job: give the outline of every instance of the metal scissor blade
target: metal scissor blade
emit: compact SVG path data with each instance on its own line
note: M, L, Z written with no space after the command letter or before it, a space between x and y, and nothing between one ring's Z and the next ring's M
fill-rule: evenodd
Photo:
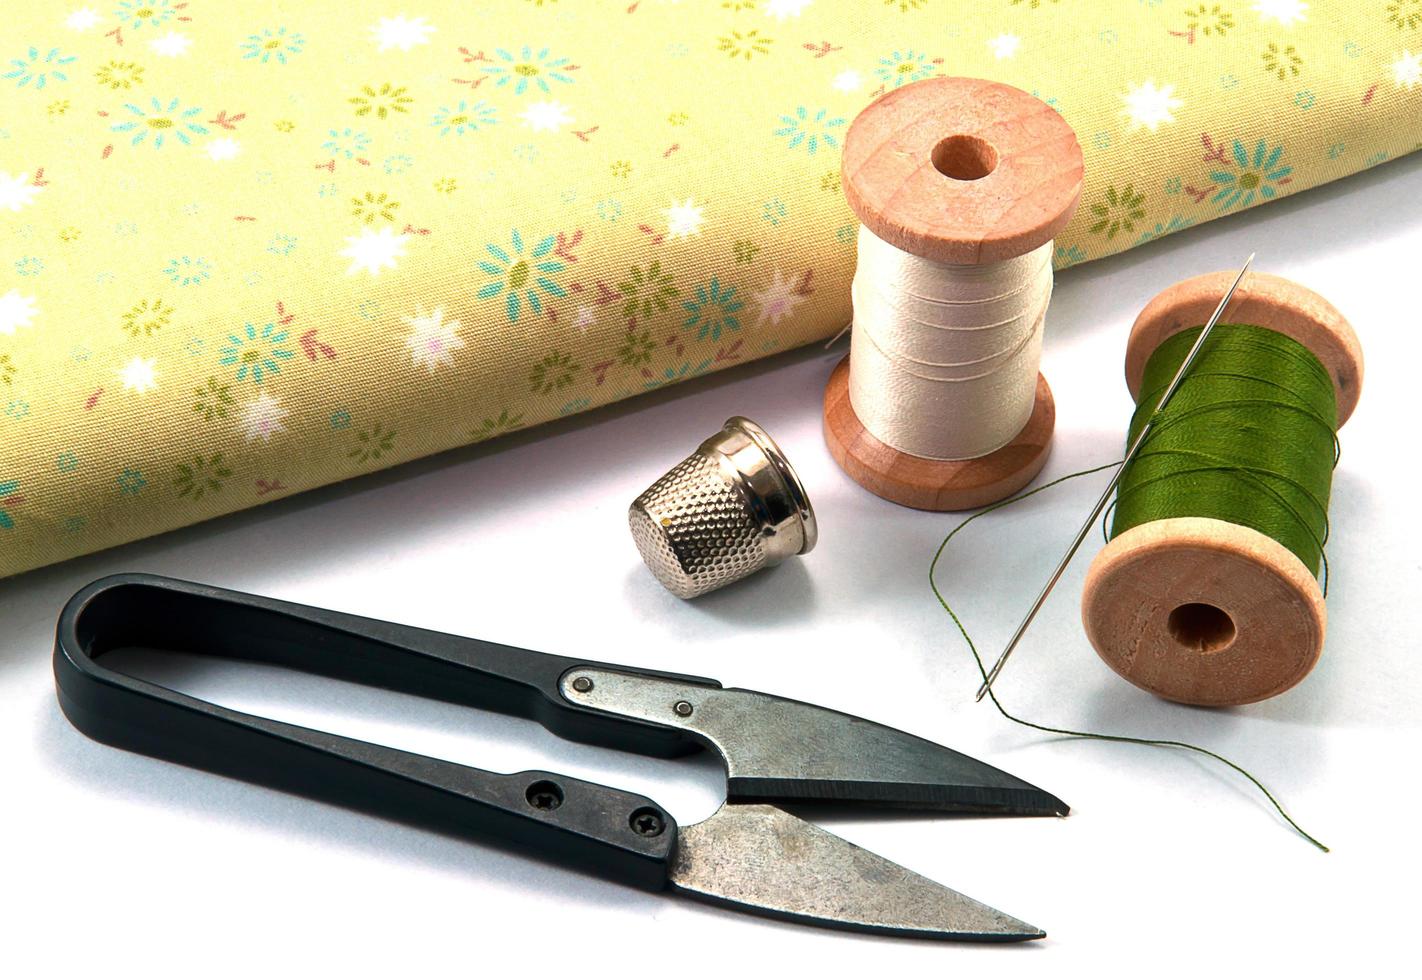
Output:
M1070 808L1057 797L1001 770L940 745L893 728L827 708L749 690L712 688L682 681L601 669L579 668L564 676L561 693L569 700L591 708L681 729L710 745L724 758L728 777L728 800L739 803L755 801L858 804L953 812L1034 815L1065 815ZM578 691L572 682L580 677L586 690Z
M972 941L1020 941L1045 937L1045 932L932 881L768 804L726 804L708 819L680 830L671 871L672 889L720 904L763 915L828 927L930 939Z

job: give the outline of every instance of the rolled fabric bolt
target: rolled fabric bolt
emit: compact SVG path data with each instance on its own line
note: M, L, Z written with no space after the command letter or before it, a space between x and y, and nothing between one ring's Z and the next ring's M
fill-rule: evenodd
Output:
M774 441L759 425L744 417L733 417L716 433L639 495L629 508L628 519L633 538L646 565L667 589L684 600L697 597L812 549L817 541L817 524L811 504L795 472Z

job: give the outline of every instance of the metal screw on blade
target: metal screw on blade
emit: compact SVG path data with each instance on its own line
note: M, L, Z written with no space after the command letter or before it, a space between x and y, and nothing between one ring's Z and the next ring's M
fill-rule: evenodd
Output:
M673 709L676 714L681 717L689 717L693 712L693 705L684 699L675 703Z
M1058 582L1115 491L1126 467L1134 458L1152 429L1155 420L1178 388L1194 361L1206 339L1220 319L1249 269L1256 254L1251 253L1198 336L1171 382L1158 401L1150 417L1130 445L1122 461L1116 468L1109 483L1045 585L988 673L976 696L980 702L986 695L1049 595Z
M652 808L644 807L633 812L629 820L629 825L634 832L643 837L657 837L665 830L665 820L660 812Z
M593 690L594 686L592 679L584 676L581 676L574 679L571 685L574 691L581 693L587 693Z

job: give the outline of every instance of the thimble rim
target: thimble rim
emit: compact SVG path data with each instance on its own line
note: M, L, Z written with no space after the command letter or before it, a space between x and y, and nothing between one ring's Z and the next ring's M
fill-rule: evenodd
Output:
M733 416L726 421L722 429L734 429L743 432L762 451L783 480L797 510L802 530L802 545L796 554L805 555L815 547L818 537L817 519L807 493L795 470L777 444L764 428L752 420L743 416Z

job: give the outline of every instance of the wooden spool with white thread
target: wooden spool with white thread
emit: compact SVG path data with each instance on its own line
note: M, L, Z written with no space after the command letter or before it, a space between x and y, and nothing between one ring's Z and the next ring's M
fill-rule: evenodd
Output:
M1082 599L1082 619L1090 642L1108 666L1140 688L1172 701L1209 706L1240 705L1270 698L1294 686L1308 674L1321 656L1326 624L1325 602L1316 576L1286 547L1259 531L1214 518L1182 517L1143 523L1115 537L1095 558L1087 573ZM1316 293L1281 277L1250 272L1237 291L1224 320L1276 331L1306 346L1327 371L1335 386L1339 429L1357 405L1363 377L1363 356L1356 333L1338 310ZM1187 279L1158 294L1137 317L1127 345L1125 372L1131 395L1138 398L1146 363L1160 344L1177 333L1204 325L1235 273L1219 272Z
M890 245L925 259L957 265L977 265L1010 260L1045 245L1066 225L1081 194L1083 161L1074 131L1054 109L1029 94L1005 84L969 78L934 78L907 85L886 94L861 112L846 134L841 179L849 204L865 227ZM935 511L968 509L1003 499L1030 483L1046 462L1055 421L1055 406L1046 380L1038 373L1030 418L1015 438L995 451L973 459L926 459L887 445L865 428L850 401L850 357L835 368L827 386L824 407L825 439L834 458L853 479L877 495L906 506Z

